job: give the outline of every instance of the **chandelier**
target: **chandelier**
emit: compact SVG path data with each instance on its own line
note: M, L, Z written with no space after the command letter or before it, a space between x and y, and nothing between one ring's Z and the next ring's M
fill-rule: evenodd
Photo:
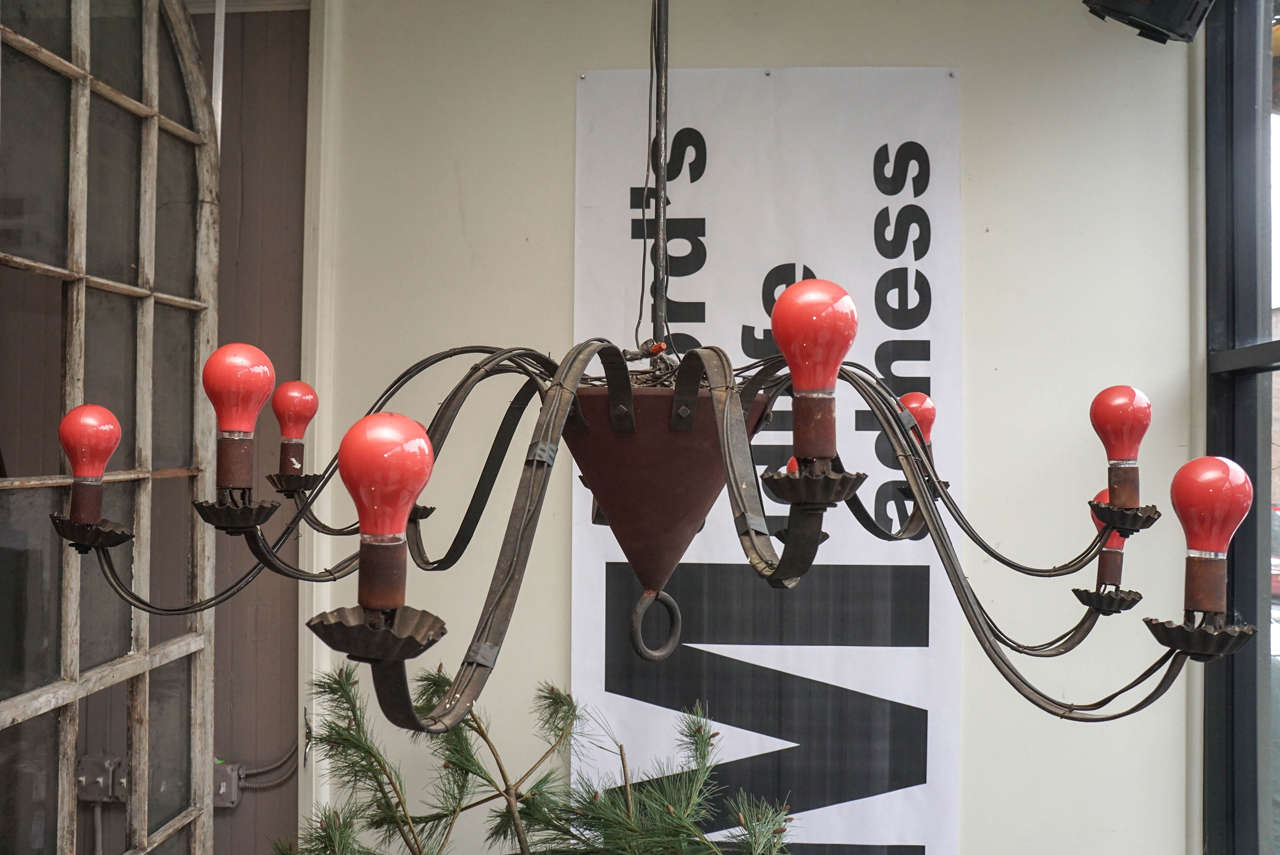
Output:
M264 570L305 582L330 582L358 574L357 604L316 615L306 623L330 648L370 667L378 703L389 722L408 730L441 733L461 722L493 672L513 615L552 471L563 439L596 503L595 521L609 525L644 591L629 617L632 646L644 659L662 660L679 646L681 610L664 588L722 490L726 492L745 559L767 584L782 589L798 586L819 552L824 515L843 504L871 536L889 541L929 537L970 628L990 663L1021 696L1053 716L1084 722L1113 720L1142 710L1168 691L1189 659L1203 663L1239 651L1256 627L1232 622L1227 609L1227 550L1252 503L1252 484L1240 465L1221 457L1200 457L1182 466L1172 479L1171 500L1186 535L1184 612L1180 620L1144 620L1164 653L1122 688L1093 702L1073 703L1052 697L1025 678L1009 654L1056 658L1080 646L1101 618L1133 609L1142 595L1120 587L1126 540L1157 522L1159 510L1140 503L1138 453L1152 414L1148 398L1132 386L1111 386L1094 397L1089 416L1107 454L1107 486L1088 502L1098 534L1082 552L1062 564L1041 568L1016 563L985 541L964 514L935 465L930 442L936 409L923 393L897 396L879 376L846 358L857 331L857 308L842 287L824 280L801 281L783 290L771 313L772 335L782 355L734 368L724 350L710 346L675 354L667 322L667 1L654 5L655 257L651 338L628 351L598 337L576 344L558 361L529 347L463 346L431 355L402 371L347 433L320 474L304 473L304 431L319 407L315 390L298 380L277 385L268 355L248 343L225 344L203 366L203 385L217 416L216 495L193 506L204 523L243 540L256 563L228 588L204 600L175 607L158 606L135 594L114 569L110 551L132 538L128 529L101 518L102 474L122 435L116 418L103 407L86 403L65 415L58 432L74 473L68 513L51 517L58 534L83 555L92 551L110 588L134 608L160 615L188 614L217 606L243 590ZM445 634L443 619L405 603L408 565L429 573L448 570L464 557L524 414L536 396L540 404L488 595L449 696L423 716L414 708L405 666ZM944 515L987 556L1022 574L1042 578L1066 577L1098 561L1095 585L1072 591L1086 611L1077 624L1043 643L1020 643L997 625L969 585ZM417 504L459 413L481 381L513 374L525 378L499 425L456 534L443 557L431 559L421 531L434 508ZM856 494L866 475L844 470L836 445L836 387L847 384L871 411L904 474L912 509L893 531L879 524ZM256 419L269 398L282 430L279 466L268 482L294 508L282 533L272 541L261 530L280 504L255 498L252 467ZM425 424L386 409L413 378L462 356L475 361ZM329 569L305 570L289 564L278 551L303 525L324 536L359 536L359 549ZM791 397L794 455L785 468L757 475L750 442L785 394ZM357 524L328 526L312 508L338 473L356 505ZM642 619L656 602L669 614L667 638L655 649L643 638ZM766 522L761 489L790 507L785 529L771 533Z

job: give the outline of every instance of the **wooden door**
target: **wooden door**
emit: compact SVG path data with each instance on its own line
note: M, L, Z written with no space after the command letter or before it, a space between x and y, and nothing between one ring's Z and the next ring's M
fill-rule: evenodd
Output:
M261 347L273 360L279 382L299 378L301 349L302 268L309 13L305 11L239 13L226 15L222 107L221 241L218 344L241 340ZM247 780L255 788L244 792L237 807L215 810L215 853L226 855L269 852L272 840L295 838L297 822L297 757L287 759L298 734L298 583L266 573L242 594L216 610L214 748L219 760L267 770ZM278 426L268 410L257 424L257 483L266 489L264 476L278 467ZM252 562L241 541L219 537L216 573L220 587L232 581ZM213 15L196 15L195 24L207 73L210 69L214 27ZM296 543L286 559L296 562Z

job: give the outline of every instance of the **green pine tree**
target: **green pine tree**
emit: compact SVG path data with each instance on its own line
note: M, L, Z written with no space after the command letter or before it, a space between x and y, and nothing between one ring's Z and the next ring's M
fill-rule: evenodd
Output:
M424 752L439 767L439 775L418 813L409 804L400 771L369 732L366 706L358 690L355 665L346 665L317 679L312 686L319 705L314 747L345 796L341 804L320 806L300 833L298 845L276 843L275 855L446 855L459 815L474 809L487 808L487 841L493 852L537 855L786 855L787 808L740 792L729 800L729 809L739 822L727 841L710 841L702 830L722 795L714 780L715 735L702 708L695 708L680 720L679 766L654 770L643 782L633 783L624 747L599 723L619 761L620 780L606 783L580 778L569 783L549 761L565 758L574 736L585 737L592 728L587 716L570 695L546 683L539 687L532 708L533 728L548 748L532 766L517 775L507 769L481 715L473 709L463 724L442 735L419 736ZM414 702L424 711L450 691L450 678L439 670L418 677Z

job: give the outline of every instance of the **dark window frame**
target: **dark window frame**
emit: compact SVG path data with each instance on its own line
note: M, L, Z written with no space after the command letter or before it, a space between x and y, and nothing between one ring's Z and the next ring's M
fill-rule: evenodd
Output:
M1270 40L1272 3L1261 0L1218 0L1205 27L1205 161L1207 381L1206 395L1207 453L1235 458L1255 479L1255 504L1236 536L1230 552L1228 603L1244 621L1258 625L1257 639L1237 655L1206 666L1204 704L1204 852L1210 855L1269 855L1272 851L1270 709L1270 514L1271 416L1270 373L1280 367L1280 341L1271 340L1270 182L1271 50Z

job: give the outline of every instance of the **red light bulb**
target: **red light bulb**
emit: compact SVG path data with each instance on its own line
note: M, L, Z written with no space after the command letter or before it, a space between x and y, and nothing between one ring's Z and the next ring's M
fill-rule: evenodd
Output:
M118 421L112 412L106 408L95 404L84 404L69 411L60 422L58 431L60 443L71 464L74 479L98 479L103 476L109 459L120 443L122 432Z
M1174 476L1171 487L1171 501L1184 530L1188 553L1201 553L1205 557L1224 558L1227 552L1231 539L1252 506L1253 486L1246 472L1234 461L1220 457L1201 457L1184 464Z
M857 330L857 312L853 301L842 288L827 280L803 280L787 288L775 303L771 316L772 334L790 370L793 390L793 446L797 457L803 459L827 460L836 457L836 441L834 389L841 364L853 341Z
M1140 444L1151 422L1151 403L1145 394L1131 386L1113 386L1103 390L1093 399L1090 409L1090 420L1106 451L1109 461L1136 461Z
M362 539L370 536L402 538L406 530L408 517L416 499L429 480L433 465L433 452L426 432L418 422L397 413L375 413L361 419L348 430L340 444L338 462L340 474L356 506Z
M96 404L84 404L69 411L60 422L58 431L60 443L72 466L73 479L68 517L74 523L88 525L96 524L101 517L103 487L101 480L109 459L119 445L122 432L117 419L110 410Z
M282 440L302 440L308 425L318 411L318 398L314 389L307 383L300 381L288 381L277 387L272 397L272 408L280 426Z
M271 394L275 384L274 368L269 358L259 348L243 343L231 343L218 348L205 363L202 374L204 389L215 410L219 433L225 436L248 439L252 437L258 415Z
M852 299L840 286L828 281L815 279L798 282L785 289L776 302L771 315L771 325L774 339L787 362L796 394L833 392L840 366L856 335L858 324L857 311Z
M1114 531L1109 535L1103 549L1123 550L1125 543L1125 538ZM1109 490L1103 489L1096 494L1093 501L1102 504L1109 504ZM1090 513L1092 520L1097 530L1100 531L1104 528L1104 524L1091 509Z
M928 396L919 392L911 392L900 397L900 402L906 410L910 412L919 427L922 436L926 444L931 443L931 437L932 429L936 419L936 407Z

